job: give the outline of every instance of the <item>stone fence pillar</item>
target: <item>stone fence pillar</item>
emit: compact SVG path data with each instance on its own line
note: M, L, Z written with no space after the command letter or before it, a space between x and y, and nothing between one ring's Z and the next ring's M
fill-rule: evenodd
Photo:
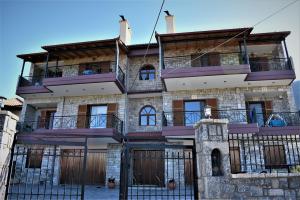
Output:
M230 173L230 163L228 139L228 130L227 128L228 120L224 119L203 119L195 125L195 135L197 163L198 185L199 199L220 199L224 198L224 197L221 191L228 185L225 183L229 181ZM225 188L229 190L232 188Z

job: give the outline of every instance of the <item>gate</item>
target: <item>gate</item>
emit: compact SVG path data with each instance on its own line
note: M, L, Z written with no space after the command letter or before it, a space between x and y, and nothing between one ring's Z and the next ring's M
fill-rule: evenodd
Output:
M125 143L122 153L120 191L120 199L197 199L197 188L196 169L196 159L194 146L175 145L163 144L147 144Z
M47 142L43 143L17 144L14 147L10 168L7 191L6 192L6 199L84 199L85 175L86 171L87 155L88 152L86 142L62 142L59 144L51 142ZM62 149L67 147L67 150Z

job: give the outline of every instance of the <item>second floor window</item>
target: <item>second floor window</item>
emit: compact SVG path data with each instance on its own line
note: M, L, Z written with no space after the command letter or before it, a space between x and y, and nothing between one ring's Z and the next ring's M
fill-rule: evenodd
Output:
M155 109L151 106L146 106L142 108L140 112L140 125L143 126L155 126L156 124L156 113Z
M147 65L143 66L140 70L140 80L154 80L155 78L155 68L151 65Z

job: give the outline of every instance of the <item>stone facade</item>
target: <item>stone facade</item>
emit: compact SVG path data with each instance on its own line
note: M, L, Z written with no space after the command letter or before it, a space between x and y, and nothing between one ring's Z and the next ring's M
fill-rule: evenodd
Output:
M4 199L7 178L9 167L10 158L12 145L13 144L14 136L16 132L16 124L19 119L18 116L15 115L8 111L0 111L0 199Z
M119 185L120 181L120 176L121 158L121 152L122 146L118 144L108 144L107 156L106 165L106 183L107 183L109 178L115 178L116 184Z

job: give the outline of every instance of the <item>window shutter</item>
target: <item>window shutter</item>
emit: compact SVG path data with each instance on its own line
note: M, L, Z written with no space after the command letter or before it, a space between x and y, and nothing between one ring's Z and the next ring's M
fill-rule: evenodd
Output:
M77 128L87 128L88 126L88 122L89 106L87 105L79 105L78 109L77 124Z
M200 59L200 55L202 54L192 54L191 57L191 66L194 67L201 67L202 66L201 61L202 56Z
M111 103L107 104L107 123L106 127L109 128L113 128L113 124L114 116L116 116L118 111L118 104L116 103Z
M217 109L218 109L217 103L217 99L206 99L205 102L206 100L206 105L210 106L212 109L212 116L210 116L214 119L218 119L218 113Z
M264 102L265 112L265 120L269 120L268 119L272 113L272 101L266 101Z
M108 61L106 62L101 62L100 65L101 69L101 73L109 73L110 71L110 62Z
M210 53L208 54L209 56L209 66L220 66L220 54L215 52Z
M39 121L39 128L46 128L46 121L47 111L46 110L42 110L41 113L41 115Z
M183 126L184 124L184 101L182 100L173 100L173 122L174 126Z

